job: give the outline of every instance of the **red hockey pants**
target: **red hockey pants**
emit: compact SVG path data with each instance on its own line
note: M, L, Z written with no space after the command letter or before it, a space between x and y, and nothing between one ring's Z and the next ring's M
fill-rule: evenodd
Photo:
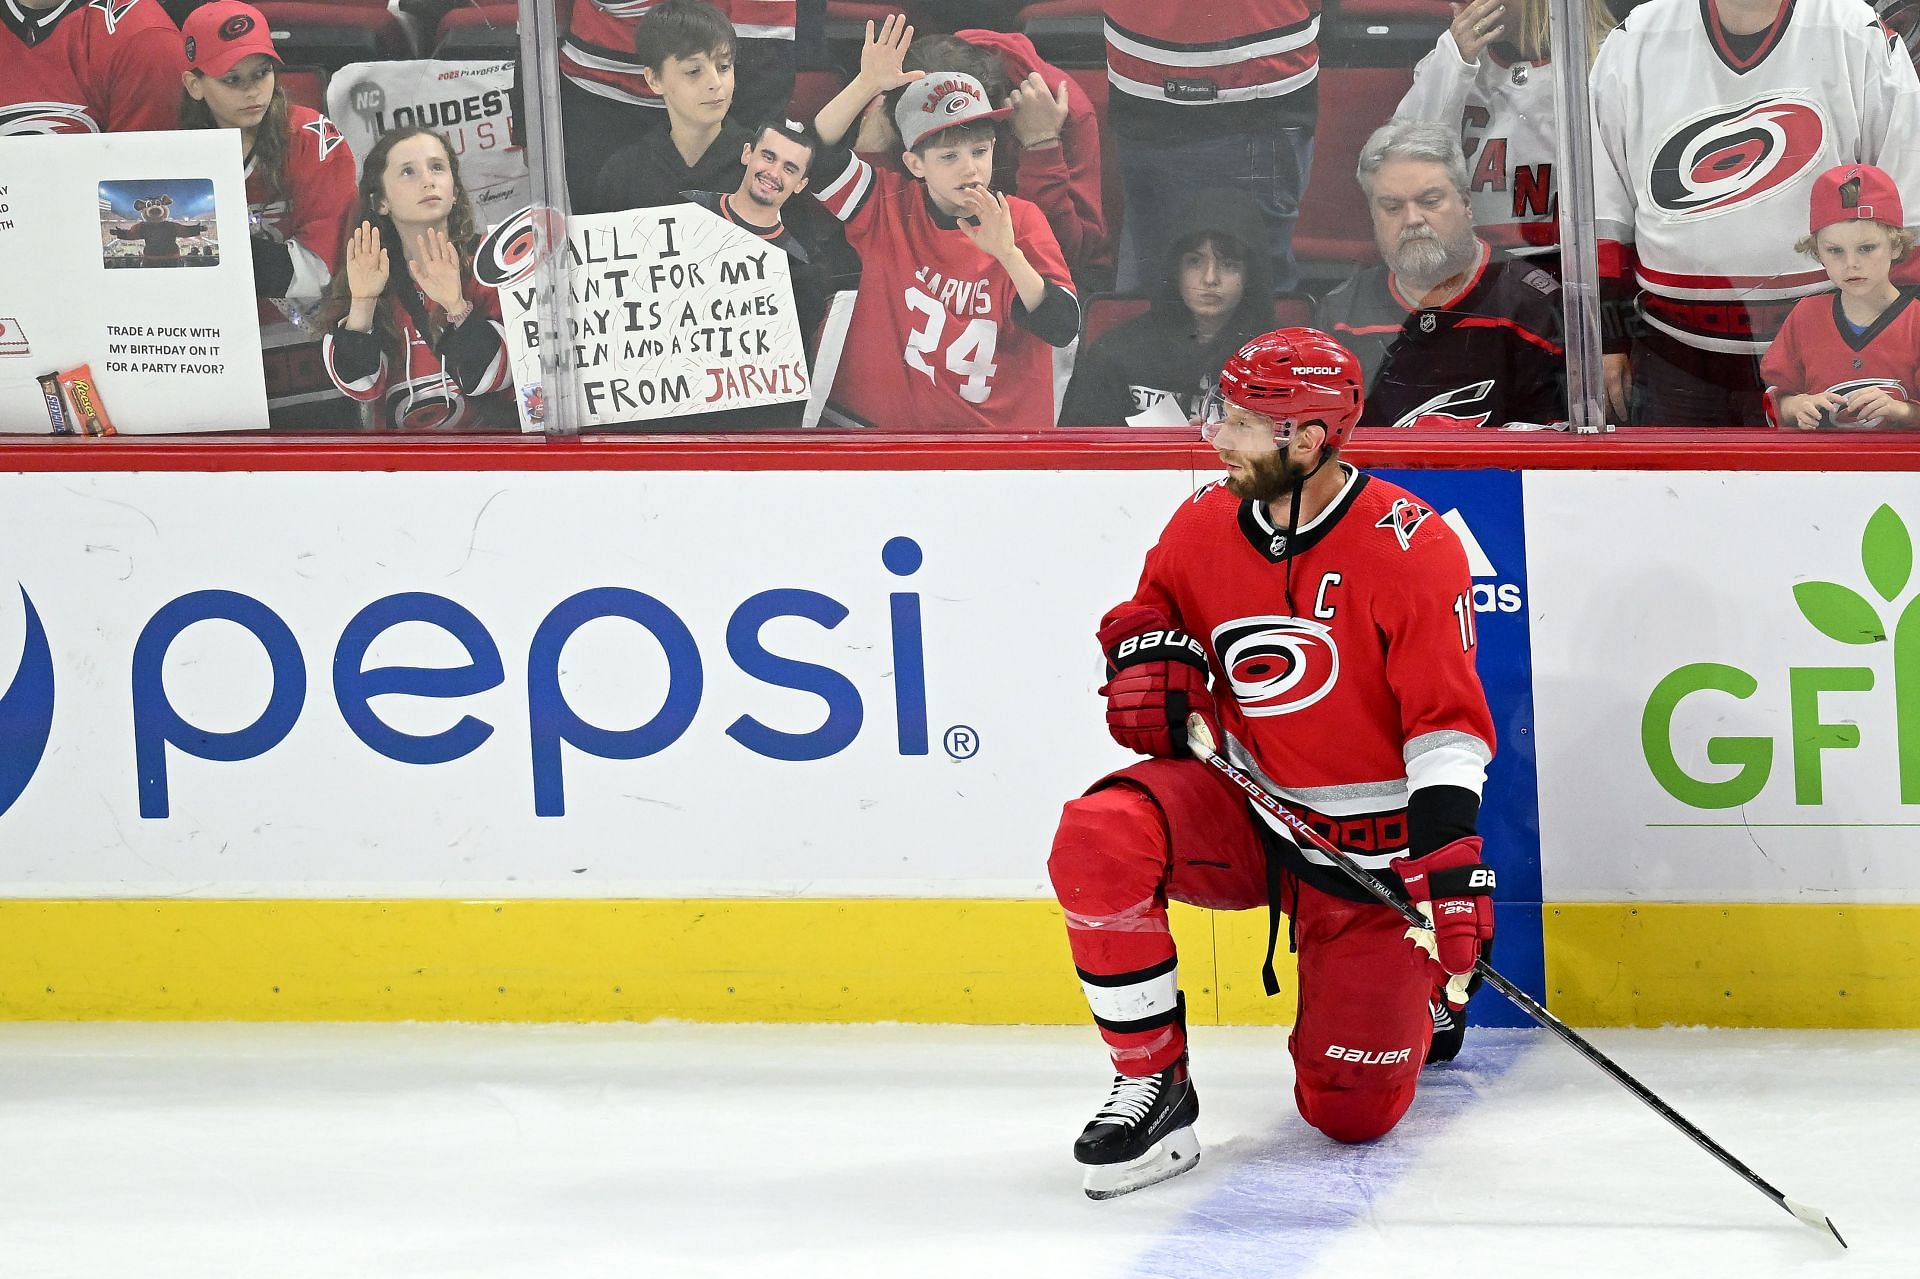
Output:
M1096 1021L1119 1073L1138 1076L1162 1071L1185 1052L1185 1026L1166 904L1169 898L1212 909L1243 910L1267 905L1266 852L1247 802L1204 765L1189 759L1155 759L1125 769L1065 806L1048 867L1064 912L1073 958ZM1404 937L1406 925L1396 913L1377 903L1348 901L1322 892L1286 873L1283 893L1298 948L1299 1001L1289 1045L1295 1068L1297 1107L1311 1125L1340 1142L1368 1141L1389 1131L1408 1109L1433 1031L1428 1001L1437 989L1434 966Z

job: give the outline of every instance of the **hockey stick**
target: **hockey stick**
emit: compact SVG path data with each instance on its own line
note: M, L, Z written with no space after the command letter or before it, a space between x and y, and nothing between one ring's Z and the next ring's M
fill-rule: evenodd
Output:
M1789 1198L1763 1179L1481 958L1474 969L1490 985L1540 1025L1550 1031L1732 1171L1807 1226L1830 1234L1844 1249L1848 1245L1825 1213ZM1204 719L1196 713L1188 718L1189 746L1195 757L1215 769L1251 798L1257 806L1325 854L1344 875L1374 898L1395 910L1412 926L1427 930L1433 926L1409 904L1393 895L1376 878L1246 775L1215 753L1211 733Z

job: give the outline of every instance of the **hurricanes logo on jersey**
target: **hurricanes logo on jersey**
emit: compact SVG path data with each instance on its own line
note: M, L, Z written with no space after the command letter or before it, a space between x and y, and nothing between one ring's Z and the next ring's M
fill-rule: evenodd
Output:
M1389 529L1393 532L1402 551L1409 551L1412 537L1419 527L1433 513L1430 509L1406 498L1396 498L1389 511L1376 522L1376 527Z
M1470 429L1485 425L1491 417L1491 410L1476 412L1470 407L1487 398L1496 384L1492 378L1443 392L1404 414L1391 425L1396 428L1416 427L1450 429Z
M1826 388L1827 392L1847 398L1860 391L1875 387L1885 388L1890 398L1904 401L1906 394L1905 389L1897 379L1867 377L1842 382ZM1871 429L1880 425L1884 419L1877 417L1860 418L1846 410L1823 412L1824 417L1830 417L1834 424L1857 429Z
M1705 214L1762 198L1785 187L1819 158L1829 131L1825 115L1816 104L1799 98L1768 95L1731 108L1718 107L1680 123L1657 149L1649 177L1649 197L1658 208L1675 214Z
M11 136L97 133L98 126L82 105L51 102L26 102L0 107L0 137Z
M103 15L107 34L112 35L129 10L134 7L138 0L91 0L89 7L99 10Z
M1218 626L1212 634L1213 645L1242 712L1251 717L1277 716L1301 710L1319 701L1333 689L1339 675L1339 654L1329 627L1313 620L1286 616L1261 616L1237 619Z

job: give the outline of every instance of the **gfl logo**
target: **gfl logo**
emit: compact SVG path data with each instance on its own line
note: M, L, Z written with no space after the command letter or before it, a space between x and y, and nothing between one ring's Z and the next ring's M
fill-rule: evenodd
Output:
M37 769L48 744L54 708L54 677L49 642L35 606L23 587L20 593L23 622L23 640L20 660L11 685L0 696L0 814L4 814L21 795Z
M603 759L636 760L664 751L686 734L703 699L707 662L688 624L665 601L629 587L603 586L577 592L553 605L535 628L524 661L532 787L536 815L564 816L563 746ZM308 705L308 655L289 625L267 602L241 592L214 589L190 592L159 607L140 631L131 656L131 712L140 816L169 817L168 765L178 756L225 764L256 758L284 742ZM493 736L496 726L470 713L438 733L405 732L382 718L373 701L387 695L450 699L471 697L506 683L506 664L496 639L477 615L452 599L426 592L401 592L372 601L346 621L331 654L332 695L344 724L363 745L387 759L421 766L447 763L473 753ZM818 591L783 586L754 593L734 609L725 626L726 653L738 670L761 683L811 694L825 706L819 725L800 733L773 728L743 710L724 730L726 736L756 755L783 761L812 761L838 754L854 742L866 718L859 687L842 671L771 652L761 634L776 619L798 618L830 631L851 615L846 605ZM666 659L664 700L647 721L632 728L606 728L591 722L570 704L562 687L562 651L577 631L600 619L622 619L641 627ZM267 703L250 724L228 732L201 727L170 699L162 675L171 649L190 628L212 620L238 625L266 656L270 670ZM53 676L48 643L29 602L26 652L13 686L0 701L0 813L23 791L43 753L52 716ZM928 754L924 645L918 593L892 592L889 599L895 738L900 755ZM366 665L369 653L391 629L425 624L446 633L466 655L459 666ZM894 537L882 549L881 562L894 576L907 577L921 568L923 550L909 537Z

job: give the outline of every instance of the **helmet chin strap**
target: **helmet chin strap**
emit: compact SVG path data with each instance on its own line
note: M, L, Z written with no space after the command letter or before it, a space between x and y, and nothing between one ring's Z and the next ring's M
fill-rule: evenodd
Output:
M1331 457L1331 450L1322 445L1318 462L1313 469L1297 475L1291 487L1289 502L1288 535L1282 561L1285 567L1284 591L1289 614L1296 618L1300 616L1292 591L1293 564L1305 483L1323 469Z

